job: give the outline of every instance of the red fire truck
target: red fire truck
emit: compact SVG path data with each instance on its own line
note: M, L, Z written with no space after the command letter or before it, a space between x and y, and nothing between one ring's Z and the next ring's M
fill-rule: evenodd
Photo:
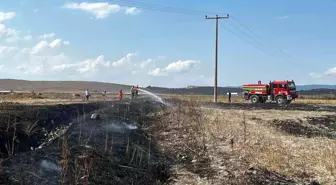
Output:
M241 87L244 91L244 98L245 100L249 100L253 103L264 103L268 100L270 101L274 101L278 104L281 105L285 104L289 104L290 102L298 97L294 80L290 81L286 80L281 80L283 81L278 80L280 81L275 81L271 82L271 81L267 84L262 84L261 81L258 81L258 84L245 84Z

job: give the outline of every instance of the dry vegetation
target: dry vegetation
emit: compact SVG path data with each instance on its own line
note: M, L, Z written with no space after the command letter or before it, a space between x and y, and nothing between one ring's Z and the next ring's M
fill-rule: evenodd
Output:
M44 93L18 93L4 94L0 94L0 102L14 102L28 104L53 104L57 103L66 104L80 102L85 102L84 92L78 93L79 92L69 93L56 93L46 92ZM213 96L209 95L190 95L168 94L161 94L160 96L168 98L172 98L182 100L202 102L213 102ZM332 99L314 98L304 97L306 98L300 98L296 99L293 103L317 104L321 104L332 105L336 104L336 99ZM104 96L99 92L96 92L92 94L91 100L95 101L108 100L114 100L118 99L117 96L117 92L111 92ZM232 96L231 102L236 103L251 103L245 100L239 96ZM218 96L218 102L228 102L228 96ZM125 94L130 95L126 90ZM75 94L80 95L75 97Z
M150 141L143 139L138 144L140 136L131 141L121 134L108 133L100 124L94 122L94 127L87 122L80 121L79 113L77 127L73 127L73 133L78 133L71 140L63 139L62 143L58 144L61 158L59 164L62 168L59 180L66 184L68 180L89 184L96 182L103 184L107 179L126 184L152 182L162 184L157 176L170 176L168 184L184 185L189 184L280 184L306 184L315 180L322 184L336 184L336 125L336 112L280 110L262 110L254 109L248 110L211 108L202 103L212 100L212 96L173 95L174 99L169 99L172 105L158 112L154 111L153 105L144 106L140 101L130 112L129 107L122 110L116 107L104 114L125 119L131 118L136 122L142 124L145 134L141 135ZM83 102L82 96L73 98L72 94L58 93L50 93L39 95L2 95L2 101L12 101L30 104L43 104ZM97 142L94 150L88 153L88 149L77 148L72 146L75 140L81 144L86 139L92 139ZM298 99L293 103L336 104L335 100ZM115 99L115 95L109 95L105 97L98 93L93 96L93 100L110 100ZM37 126L33 123L24 128L27 133L33 133ZM157 161L163 162L166 169L169 165L170 171L160 169L156 166ZM244 102L241 97L232 97L233 102ZM114 146L118 139L122 140L123 146ZM227 102L227 97L220 96L219 101ZM92 129L97 133L92 135ZM102 172L108 174L103 177ZM12 138L9 142L14 142ZM76 153L80 154L74 157Z
M163 150L176 154L181 162L175 166L176 179L174 184L224 184L270 184L282 183L287 184L299 184L308 183L315 179L322 184L336 184L336 152L335 129L324 127L331 126L336 120L335 113L325 112L288 111L272 110L249 110L251 111L206 108L194 101L190 102L176 105L164 112L160 119L160 123L152 128ZM282 123L292 123L290 128L282 127ZM307 117L319 117L316 123ZM324 135L327 129L332 135ZM306 130L314 130L314 135ZM300 128L299 124L306 125Z

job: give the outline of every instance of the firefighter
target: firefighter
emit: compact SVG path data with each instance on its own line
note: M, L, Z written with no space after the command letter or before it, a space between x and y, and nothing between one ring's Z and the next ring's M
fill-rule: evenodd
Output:
M123 98L123 93L121 88L119 92L118 91L118 96L119 100L122 100Z
M229 103L231 103L231 91L229 91L228 98Z
M86 101L89 101L89 98L91 95L88 88L87 90L86 88L85 93L86 97Z
M137 99L138 95L139 88L137 84L135 91L135 96Z
M132 100L133 98L134 100L135 93L135 89L134 84L131 89Z
M248 100L248 92L246 91L244 91L244 99L247 100Z

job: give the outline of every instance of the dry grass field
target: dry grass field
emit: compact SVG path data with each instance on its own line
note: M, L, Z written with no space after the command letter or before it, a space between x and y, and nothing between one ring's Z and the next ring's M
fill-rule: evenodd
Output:
M125 138L122 133L108 133L103 125L108 121L96 122L80 121L78 111L83 111L84 116L94 109L89 103L84 101L83 95L75 96L70 93L44 93L42 94L9 94L0 96L2 102L14 102L24 104L28 107L32 104L42 106L43 111L49 111L54 104L67 104L68 111L60 107L53 111L52 118L44 116L46 120L39 127L35 123L42 118L34 118L39 114L33 113L33 121L30 125L34 122L37 134L45 127L50 127L50 133L56 132L52 128L58 125L57 115L73 115L78 116L78 124L86 126L73 128L71 135L80 136L81 140L96 142L94 153L103 163L94 163L98 166L87 169L91 175L84 184L108 184L112 182L118 182L124 184L172 184L176 185L213 184L307 184L311 183L333 185L336 181L336 125L335 100L299 99L292 103L291 108L281 108L274 106L266 110L259 107L249 107L247 102L240 97L232 97L233 103L215 106L211 104L213 96L175 95L161 95L168 104L162 108L148 98L130 101L128 95L124 102L119 102L124 108L113 106L111 112L106 111L101 113L106 117L114 115L125 120L130 119L140 125L141 135L132 136L132 143L129 138L125 141L112 140L115 134L120 138ZM27 169L35 165L30 159L50 155L51 147L47 148L31 152L20 149L20 155L10 157L4 165L13 177L18 175L16 167L9 164L24 163ZM92 102L106 102L104 106L111 107L106 100L117 106L116 95L111 93L104 97L99 92L92 95ZM54 161L63 161L58 164L60 168L64 168L64 159L60 160L55 157ZM27 177L26 181L33 182L40 181L35 177ZM1 120L8 120L8 115L13 113L2 114ZM334 105L334 109L318 109L328 105ZM227 97L221 95L218 101L227 102ZM16 137L15 130L12 134L5 133L11 142L11 136ZM76 104L86 104L86 113L82 107ZM75 141L70 139L68 144L77 145ZM52 177L66 178L57 173ZM95 136L91 136L93 127L89 124L94 125ZM164 163L164 167L158 166L157 162ZM6 121L3 125L8 127L10 121ZM15 112L16 108L8 108L8 110ZM114 172L118 168L123 174ZM1 108L5 109L6 104L1 104ZM57 144L56 150L60 149L61 145ZM75 153L65 155L69 158ZM78 107L70 108L74 103ZM57 143L65 142L65 138ZM115 175L105 175L110 172ZM27 110L20 107L20 111ZM1 167L0 169L0 183L1 181ZM134 148L129 150L131 144ZM85 151L75 150L80 153ZM37 137L30 133L31 137ZM102 174L102 170L108 170Z
M27 104L68 104L81 102L86 103L84 99L84 93L57 93L45 92L40 94L38 93L22 93L4 94L0 94L0 102L15 102ZM203 102L213 102L213 96L205 95L189 95L167 94L160 94L161 97L166 98L172 98L180 100L192 101ZM303 99L298 98L292 103L315 104L336 105L336 99L316 99L318 98L311 99L307 98ZM104 97L100 92L92 93L91 101L114 100L118 100L116 92L109 93ZM237 96L232 96L231 103L251 103L245 100L241 97ZM228 102L228 96L218 96L218 102ZM125 94L126 99L129 99L130 95L127 91ZM80 96L74 96L74 94L78 94Z
M190 101L175 106L167 110L161 120L164 124L160 131L155 131L161 145L164 149L180 155L182 159L191 165L180 165L174 166L178 177L174 184L221 184L225 181L225 184L275 184L279 183L288 184L303 184L312 182L314 179L321 184L335 184L336 180L336 131L336 112L321 112L270 110L243 110L217 109L204 107L200 102Z

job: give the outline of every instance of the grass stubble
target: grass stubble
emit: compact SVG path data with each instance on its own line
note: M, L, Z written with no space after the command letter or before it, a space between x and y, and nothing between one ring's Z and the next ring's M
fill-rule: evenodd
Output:
M317 112L274 110L247 110L219 109L203 107L200 101L189 100L174 106L164 112L159 120L159 129L152 128L162 148L176 154L180 161L179 165L175 165L174 170L176 175L173 184L224 184L251 184L283 182L285 184L305 184L315 180L322 184L336 184L336 142L333 138L296 136L278 129L272 124L280 120L300 120L304 124L308 117L319 117L327 115L335 115L335 113L321 111Z

